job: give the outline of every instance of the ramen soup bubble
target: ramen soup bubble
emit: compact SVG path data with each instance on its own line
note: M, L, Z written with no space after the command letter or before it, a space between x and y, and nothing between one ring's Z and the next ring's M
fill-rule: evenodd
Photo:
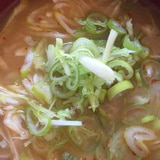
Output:
M159 59L160 51L160 44L159 29L157 24L148 8L142 3L137 1L109 0L81 0L77 1L73 0L41 0L37 1L23 0L15 9L8 22L2 30L0 36L0 159L5 160L98 160L159 160L160 156L160 72L160 63Z

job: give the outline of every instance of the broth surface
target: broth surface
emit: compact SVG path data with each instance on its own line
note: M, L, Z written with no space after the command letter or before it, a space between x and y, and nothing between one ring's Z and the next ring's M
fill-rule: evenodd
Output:
M129 1L97 0L91 0L87 1L83 0L76 1L62 0L58 1L54 0L37 0L39 1L24 0L15 10L15 15L2 31L0 35L0 127L0 159L7 160L13 159L16 160L41 160L45 159L50 160L106 160L159 160L160 156L159 150L160 146L160 77L159 79L160 72L158 67L160 67L159 57L160 53L160 38L159 29L148 8L144 6L139 2ZM52 95L50 100L46 90L46 98L44 93L40 98L35 96L30 87L37 77L44 82L49 83L50 81L44 72L47 62L46 54L49 44L58 45L56 37L62 39L64 47L66 45L70 50L70 43L73 44L78 38L73 36L74 31L80 28L79 19L83 20L92 12L100 13L108 18L123 22L127 19L132 19L134 35L133 39L138 37L141 44L149 49L149 56L139 60L133 67L134 72L133 76L130 80L134 87L118 94L108 101L106 93L104 100L100 102L99 107L94 110L89 106L89 102L84 100L82 109L77 105L76 109L71 105L70 101L76 101L77 94L80 89L75 90L75 95L73 99L69 99L72 95L59 101L57 97ZM45 114L49 114L48 109L58 114L58 111L67 111L62 113L62 120L67 120L80 121L84 124L81 126L54 126L54 124L45 135L36 135L30 132L30 124L34 123L37 116L40 122L34 125L38 131L42 129L45 124ZM26 55L32 50L36 52L43 57L44 64L39 64L37 58L37 65L28 72L34 77L21 77L22 67L25 61ZM106 42L109 33L107 31L100 39ZM140 73L141 81L143 83L139 86L136 74ZM61 76L62 72L55 70L56 78ZM32 113L38 105L40 109L36 113ZM68 107L71 113L72 117L67 116ZM26 121L28 113L30 117L30 121ZM102 83L98 77L96 83ZM56 88L61 90L61 84ZM117 39L116 44L120 41L123 39ZM74 67L71 62L72 73ZM88 79L90 78L90 73L87 73ZM109 90L106 86L103 88ZM85 94L81 97L85 98Z

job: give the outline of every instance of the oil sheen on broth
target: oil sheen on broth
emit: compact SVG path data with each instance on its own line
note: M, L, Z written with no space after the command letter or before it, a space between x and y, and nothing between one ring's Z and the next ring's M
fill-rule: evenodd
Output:
M5 160L45 160L106 160L159 160L160 138L160 75L159 66L160 44L159 29L148 8L138 1L116 0L81 0L77 1L73 0L41 0L37 1L23 0L20 5L16 8L8 22L0 34L0 132L0 159Z

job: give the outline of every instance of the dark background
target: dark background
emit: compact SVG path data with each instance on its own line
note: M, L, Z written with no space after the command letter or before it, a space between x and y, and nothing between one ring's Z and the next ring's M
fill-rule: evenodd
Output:
M0 19L4 17L3 16L12 10L12 8L16 6L20 1L21 0L0 0Z

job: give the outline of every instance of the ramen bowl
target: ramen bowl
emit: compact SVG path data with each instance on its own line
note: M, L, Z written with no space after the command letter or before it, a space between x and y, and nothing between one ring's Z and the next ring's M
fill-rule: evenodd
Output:
M160 69L160 39L158 2L154 1L106 0L81 0L77 1L73 0L38 0L36 1L26 0L2 3L7 7L2 7L1 18L0 51L0 159L5 160L100 160L159 160L160 156Z

